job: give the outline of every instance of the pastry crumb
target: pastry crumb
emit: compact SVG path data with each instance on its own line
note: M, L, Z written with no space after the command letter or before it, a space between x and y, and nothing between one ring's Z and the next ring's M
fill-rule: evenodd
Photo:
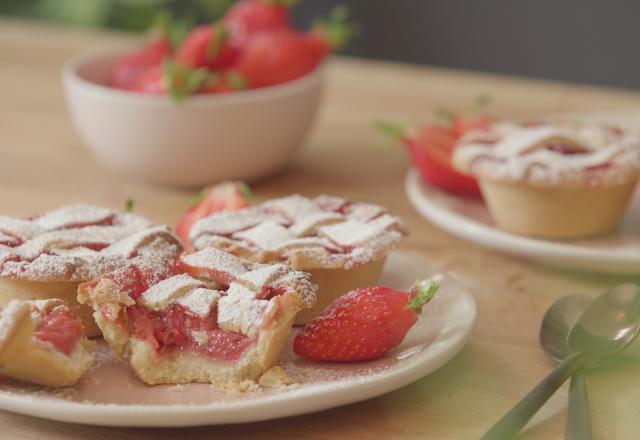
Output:
M289 375L282 367L278 366L274 366L265 372L260 378L258 382L260 386L268 388L279 388L291 385L295 383Z

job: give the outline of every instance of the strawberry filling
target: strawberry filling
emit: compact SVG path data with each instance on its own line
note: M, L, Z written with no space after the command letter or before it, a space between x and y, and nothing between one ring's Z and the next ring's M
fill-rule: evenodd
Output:
M588 151L578 146L563 142L557 141L547 144L545 149L564 155L572 155L583 154L588 153Z
M204 269L198 269L177 261L165 262L162 267L152 270L132 264L105 276L119 285L121 290L127 293L137 304L127 308L126 312L134 337L145 341L160 354L168 354L180 351L193 351L207 355L219 360L232 361L239 359L247 348L253 344L256 340L239 333L229 332L218 327L217 322L217 308L213 308L207 317L203 318L192 314L190 310L179 304L171 304L163 311L152 311L138 303L145 291L155 284L172 276L187 272L193 276L201 276L230 283L234 280L231 274L220 272L211 273ZM284 289L268 287L264 289L260 298L267 299L284 293ZM113 322L125 324L117 316L113 316L108 308L97 306L105 318Z
M33 335L38 340L51 344L59 351L66 355L70 355L83 335L83 327L81 321L76 318L69 309L62 307L56 307L52 309L44 311L37 310L40 315L40 319L36 329Z
M205 354L219 360L234 361L240 358L244 352L255 340L241 334L225 331L217 326L217 312L213 309L208 317L202 318L190 314L187 308L177 304L171 304L166 310L157 312L151 311L139 305L134 306L127 309L128 318L132 324L134 337L147 341L159 354L170 353L177 351L194 351Z

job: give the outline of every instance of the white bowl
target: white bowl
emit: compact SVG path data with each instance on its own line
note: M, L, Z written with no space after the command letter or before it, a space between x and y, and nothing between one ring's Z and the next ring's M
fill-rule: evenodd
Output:
M193 96L178 104L168 97L139 94L115 89L105 86L110 71L120 53L82 55L69 61L64 68L62 76L71 117L84 142L100 160L117 170L153 182L190 186L201 185L227 179L254 180L271 174L285 167L303 144L306 135L311 127L320 102L324 76L322 67L300 79L272 87L226 94Z

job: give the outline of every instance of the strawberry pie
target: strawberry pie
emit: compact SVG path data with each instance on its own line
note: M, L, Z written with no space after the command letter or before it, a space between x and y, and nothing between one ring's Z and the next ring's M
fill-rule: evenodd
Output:
M22 300L60 298L70 305L77 304L76 297L78 284L126 265L134 257L149 256L166 258L177 256L182 249L179 239L165 226L157 226L139 215L119 212L112 209L81 205L70 205L48 212L23 218L0 215L0 306L7 305L13 298ZM89 308L79 308L79 313L84 322L87 334L91 336L99 335L99 331L92 320Z
M141 380L148 384L207 382L224 387L256 380L277 362L295 316L301 310L312 306L315 299L315 289L308 274L294 270L283 264L259 264L247 262L218 249L207 248L194 253L185 254L176 260L141 258L126 266L80 286L78 300L93 307L95 319L112 349L120 356L127 354L133 370Z
M0 313L0 374L13 378L53 387L69 386L75 384L93 361L91 350L94 344L84 336L82 323L60 299L50 299L49 300L29 301L12 300Z
M306 324L337 297L355 288L376 285L388 254L399 245L407 231L401 220L381 206L364 203L353 203L341 198L323 195L311 199L297 195L287 197L269 200L261 204L236 211L219 212L195 222L190 232L190 242L195 249L218 248L248 260L261 263L285 263L294 269L309 272L314 283L319 286L316 305L312 309L302 311L296 319L296 324Z
M499 227L516 233L551 238L572 238L596 235L611 231L619 224L640 174L640 139L635 135L607 125L557 121L552 122L518 123L505 122L494 124L486 130L471 132L460 140L454 155L454 165L461 171L475 175L478 179L487 206Z

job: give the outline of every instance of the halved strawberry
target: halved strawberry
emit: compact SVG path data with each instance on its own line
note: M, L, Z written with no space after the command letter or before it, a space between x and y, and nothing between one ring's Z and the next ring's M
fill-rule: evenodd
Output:
M175 227L177 235L182 239L184 246L186 250L192 250L189 240L189 234L192 227L195 222L212 214L219 211L232 211L241 209L248 206L248 199L250 195L249 189L246 184L237 182L224 182L206 188L201 191L195 199L190 209L180 218Z
M304 327L294 340L294 352L305 358L316 361L341 362L368 361L382 357L386 352L400 344L409 330L416 322L424 304L431 300L439 287L432 279L427 282L420 282L409 292L398 291L384 287L359 288L340 297L318 316Z
M460 138L470 131L488 129L492 123L492 119L485 115L469 117L453 114L447 111L446 116L449 122L443 123L426 125L419 129L416 134L409 134L405 128L397 125L385 122L378 122L376 127L395 142L400 142L406 146L409 151L413 165L418 169L423 180L428 184L458 195L473 197L482 197L475 177L461 173L454 169L451 163L456 144Z

